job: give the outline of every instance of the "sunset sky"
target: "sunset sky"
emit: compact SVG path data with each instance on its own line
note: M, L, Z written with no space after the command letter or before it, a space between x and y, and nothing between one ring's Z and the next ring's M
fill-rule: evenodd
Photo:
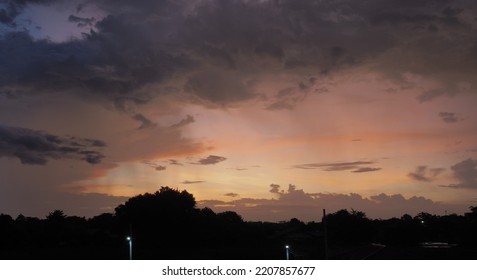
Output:
M322 208L332 212L345 208L363 211L371 218L401 217L405 213L461 214L477 204L477 2L472 0L180 0L173 1L157 0L1 0L0 5L0 213L44 217L54 209L61 209L68 215L91 216L110 211L129 197L167 186L186 190L194 195L200 208L209 207L218 212L232 210L247 220L282 221L295 217L307 221L321 219Z

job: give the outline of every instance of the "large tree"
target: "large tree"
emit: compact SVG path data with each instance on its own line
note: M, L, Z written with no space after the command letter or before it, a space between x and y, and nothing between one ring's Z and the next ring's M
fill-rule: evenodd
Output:
M170 241L182 239L188 239L187 235L193 228L193 222L195 214L200 210L195 209L196 204L195 197L186 191L181 191L167 187L162 187L154 193L147 193L135 196L129 199L124 203L115 208L115 214L125 234L133 234L133 236L144 240L148 239L150 243L159 242L165 244L160 240L164 238Z

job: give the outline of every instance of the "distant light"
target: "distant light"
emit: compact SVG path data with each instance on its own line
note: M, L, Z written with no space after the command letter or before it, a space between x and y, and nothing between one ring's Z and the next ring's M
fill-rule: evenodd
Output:
M131 239L131 237L127 236L126 240L127 239L129 242Z
M286 245L285 248L288 249L289 247L289 245Z
M422 219L421 224L424 224L424 221Z

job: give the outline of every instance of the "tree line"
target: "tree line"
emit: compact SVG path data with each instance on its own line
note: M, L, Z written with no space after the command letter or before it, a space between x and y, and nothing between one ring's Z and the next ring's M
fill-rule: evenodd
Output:
M468 213L439 216L426 213L421 213L415 216L405 215L399 218L384 219L369 219L364 212L345 209L326 215L326 223L320 220L305 223L297 219L277 223L244 221L240 215L231 211L217 213L209 208L198 208L194 196L185 190L161 187L158 191L135 196L115 208L114 213L104 213L91 218L65 215L62 210L54 210L43 219L19 215L14 219L6 214L0 214L0 259L125 259L129 258L127 236L132 236L134 259L285 259L285 245L290 245L290 258L301 259L354 259L371 256L370 251L376 257L396 259L442 258L447 259L477 259L477 207L470 207ZM423 244L448 244L439 250L424 248Z

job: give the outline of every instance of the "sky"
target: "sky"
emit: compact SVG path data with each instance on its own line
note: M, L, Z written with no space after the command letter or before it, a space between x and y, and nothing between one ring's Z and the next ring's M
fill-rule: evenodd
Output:
M424 212L440 215L464 213L477 203L477 3L472 0L180 0L173 1L158 0L1 0L0 8L0 213L44 217L55 209L62 209L67 215L92 216L111 211L130 197L168 186L193 193L200 208L208 207L217 212L235 211L249 221L320 220L323 208L329 213L343 209L363 211L371 218L387 218Z

